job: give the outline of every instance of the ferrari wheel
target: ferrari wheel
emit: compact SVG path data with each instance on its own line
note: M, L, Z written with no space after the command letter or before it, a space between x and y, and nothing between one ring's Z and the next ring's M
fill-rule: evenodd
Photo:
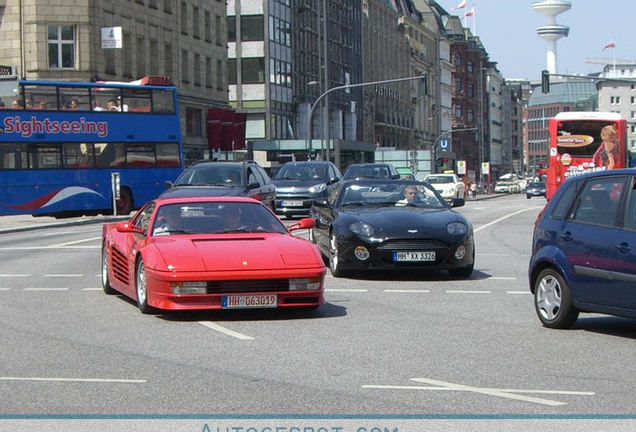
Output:
M310 228L308 231L308 238L311 243L316 244L315 233L313 228Z
M108 271L109 273L108 264L108 256L105 244L102 249L102 271L101 269L102 286L104 293L109 295L116 294L116 291L110 286Z
M540 320L545 327L561 329L570 328L578 318L579 312L572 304L569 287L561 275L554 268L547 268L542 271L537 278L534 287L534 300L536 312Z
M145 265L143 260L144 259L140 258L137 264L136 279L136 283L137 303L138 307L143 314L148 314L153 312L155 309L148 305L148 298L147 285Z
M337 238L335 232L332 232L330 237L329 246L329 264L331 272L334 277L340 277L344 276L344 272L341 267L339 258L338 249Z

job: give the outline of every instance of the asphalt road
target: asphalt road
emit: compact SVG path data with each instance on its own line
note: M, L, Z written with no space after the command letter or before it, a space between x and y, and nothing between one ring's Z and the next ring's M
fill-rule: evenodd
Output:
M68 416L92 419L175 417L195 422L183 430L217 430L201 419L222 417L222 427L244 427L272 418L289 429L294 419L330 430L343 421L342 430L493 430L517 418L525 421L513 427L523 430L536 430L535 420L563 421L559 430L583 430L593 423L570 423L577 418L592 422L602 415L614 415L599 430L634 430L635 345L636 320L583 314L572 331L545 330L536 318L528 288L527 271L533 224L545 200L515 195L488 201L474 201L459 209L473 222L476 234L476 269L470 280L450 280L445 273L425 274L396 273L360 274L348 279L326 278L326 305L313 312L233 311L141 315L132 301L119 296L106 296L100 289L100 225L65 226L1 234L0 259L0 430L28 430L35 415L51 420L55 431ZM465 418L489 420L468 427L460 421L446 429L443 422ZM138 430L150 430L146 421ZM367 419L390 419L375 423Z

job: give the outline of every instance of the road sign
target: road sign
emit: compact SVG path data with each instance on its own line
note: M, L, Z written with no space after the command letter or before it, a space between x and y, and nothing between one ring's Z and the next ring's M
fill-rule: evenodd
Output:
M446 139L442 139L440 142L440 147L443 151L444 150L448 149L448 140Z
M461 160L457 161L457 174L461 175L465 175L466 173L466 161L464 160Z

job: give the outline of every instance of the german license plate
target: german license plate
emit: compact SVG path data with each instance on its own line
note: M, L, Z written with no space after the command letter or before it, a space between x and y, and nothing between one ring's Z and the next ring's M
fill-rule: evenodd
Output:
M393 254L393 262L420 262L435 261L436 257L436 252L426 252L416 251L412 252L406 251L402 252L396 251Z
M228 295L222 296L222 308L227 309L238 308L242 309L253 308L277 308L277 294L259 294L257 295Z
M302 207L303 203L303 201L301 200L283 200L282 202L282 206L287 207Z

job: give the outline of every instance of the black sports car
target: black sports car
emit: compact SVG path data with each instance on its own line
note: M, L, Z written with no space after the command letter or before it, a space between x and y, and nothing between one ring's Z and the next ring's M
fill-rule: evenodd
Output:
M414 269L447 270L453 277L469 277L473 271L475 250L472 224L462 215L450 208L465 205L464 198L454 198L448 204L435 189L425 182L402 180L369 179L342 181L331 188L328 198L315 200L309 216L315 220L315 227L309 231L310 240L318 245L328 258L332 274L338 278L351 270L400 269Z

